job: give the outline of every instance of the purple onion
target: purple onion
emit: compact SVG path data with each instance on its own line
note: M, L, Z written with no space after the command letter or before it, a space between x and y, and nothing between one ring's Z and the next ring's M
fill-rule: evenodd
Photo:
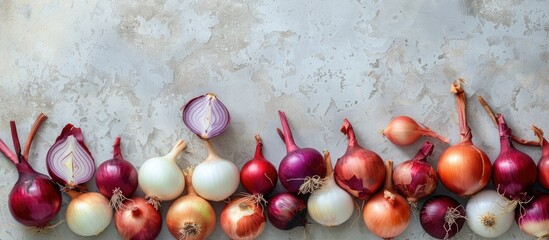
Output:
M84 141L81 129L75 127L71 124L67 124L63 129L56 141L49 150L46 157L46 163L49 175L51 176L54 181L64 186L65 190L77 187L81 188L81 184L88 182L94 175L95 169L95 163L93 158Z
M303 194L310 193L310 189L306 186L311 182L313 178L320 179L325 178L327 169L325 162L321 153L314 149L310 148L300 148L295 144L291 130L284 112L278 111L282 124L283 132L277 127L277 132L283 140L286 146L287 154L280 163L279 168L279 178L282 185L291 193L299 193Z
M308 223L306 216L307 211L305 201L291 193L283 192L276 195L269 200L268 205L268 218L272 225L279 229L284 230L289 230L299 226L305 227Z
M499 193L512 200L519 200L526 199L527 193L531 190L537 179L537 166L531 157L515 148L511 142L512 136L512 130L508 127L502 114L497 114L501 147L500 152L493 165L493 169L492 180L494 185Z
M112 206L116 209L120 206L125 198L129 198L135 191L138 185L138 173L135 167L128 161L123 158L120 147L121 138L117 137L113 146L113 158L102 163L98 168L96 172L96 184L99 192L109 199Z
M421 225L425 231L432 237L440 239L447 239L456 235L462 228L465 222L465 208L452 198L448 196L438 195L430 198L425 202L421 209L420 218Z
M183 120L185 125L194 133L201 138L207 140L215 137L223 133L228 127L230 120L230 115L224 104L216 96L213 92L193 98L183 106Z

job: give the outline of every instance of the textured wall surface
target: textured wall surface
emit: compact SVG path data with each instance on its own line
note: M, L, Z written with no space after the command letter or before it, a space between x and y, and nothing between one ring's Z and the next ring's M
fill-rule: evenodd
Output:
M0 137L10 144L9 119L18 121L20 135L24 140L37 113L44 112L50 117L34 140L30 161L36 170L46 173L45 155L64 125L70 122L83 129L86 141L98 164L111 157L111 147L115 137L121 134L124 155L138 167L147 159L167 153L178 138L189 140L189 146L178 162L181 167L196 165L206 156L203 144L182 124L180 107L193 96L215 91L231 111L232 121L228 131L213 141L220 154L241 166L254 154L254 133L261 133L264 139L266 157L277 165L285 154L285 149L274 129L280 126L276 110L281 109L287 113L298 145L330 150L335 160L344 153L348 140L338 131L345 116L354 124L360 142L386 159L394 159L397 164L412 157L425 139L407 147L396 147L378 133L396 115L408 115L446 136L455 144L459 140L455 99L449 92L450 83L460 76L467 79L468 112L475 142L494 160L499 151L498 132L475 99L477 95L483 95L496 111L504 113L515 133L525 138L534 138L528 126L535 124L549 131L549 67L549 5L544 1L447 1L369 1L357 0L327 1L228 1L224 0L192 1L161 0L151 1L30 1L0 0ZM0 156L0 239L86 239L73 234L64 223L45 235L37 234L19 224L11 217L7 205L8 194L17 177L16 168L5 158ZM350 221L338 227L326 228L314 223L303 230L280 231L269 225L260 239L371 239L375 237L364 227L361 217L355 224ZM415 214L411 225L398 239L427 239ZM500 239L528 239L515 225ZM429 162L435 166L441 153L448 146L433 139L436 148ZM97 239L116 239L118 235L112 223ZM481 239L465 227L456 239ZM536 160L540 157L539 148L518 146ZM63 209L53 223L62 221L69 198L64 194ZM218 224L212 239L226 239ZM172 237L164 226L160 239ZM218 215L224 203L214 203ZM162 207L164 215L171 202L165 202ZM438 192L447 193L441 185ZM92 181L89 189L96 189Z

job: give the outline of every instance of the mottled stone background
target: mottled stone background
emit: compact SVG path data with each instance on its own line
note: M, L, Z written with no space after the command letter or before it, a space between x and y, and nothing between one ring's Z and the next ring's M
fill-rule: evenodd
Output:
M192 97L208 92L216 92L233 114L230 129L214 141L218 151L241 167L253 154L255 133L263 134L266 157L277 164L285 154L285 149L274 129L280 126L276 110L284 110L289 117L298 145L331 150L334 161L345 152L347 140L339 131L344 116L353 122L360 142L386 159L394 159L397 164L413 156L423 141L408 147L395 147L378 133L394 115L409 115L456 142L459 138L454 98L449 92L449 84L459 77L467 78L468 111L475 142L494 160L499 150L497 131L476 100L476 95L483 95L496 111L503 113L519 137L534 138L528 127L534 123L549 131L549 67L549 4L545 1L448 1L371 1L355 0L327 1L216 1L183 1L167 0L145 1L30 1L0 0L0 137L10 143L9 120L17 120L23 141L39 111L50 117L35 139L30 161L39 172L46 172L45 155L64 125L69 122L83 128L86 141L98 164L110 158L113 139L121 134L124 155L138 167L148 158L166 154L179 137L191 143L179 162L180 167L195 165L206 156L201 142L182 124L180 107ZM17 177L15 167L2 156L0 162L0 239L86 239L73 234L64 223L46 235L38 235L14 221L7 207L7 196ZM313 223L305 230L280 231L269 225L260 239L373 239L373 235L365 228L361 218L354 224L350 221L338 227L326 228ZM410 226L398 239L427 239L415 214ZM529 239L515 226L500 239ZM112 223L97 239L116 239L118 235ZM429 162L435 166L440 153L448 146L436 141L436 149ZM466 226L456 239L479 239ZM541 156L538 148L518 147L537 160ZM226 239L218 226L211 239ZM167 239L171 237L165 227L160 238ZM63 208L54 223L61 221L65 212ZM168 201L161 206L164 214L170 206ZM223 204L214 202L218 215ZM65 208L69 198L64 195ZM439 193L447 192L440 186Z

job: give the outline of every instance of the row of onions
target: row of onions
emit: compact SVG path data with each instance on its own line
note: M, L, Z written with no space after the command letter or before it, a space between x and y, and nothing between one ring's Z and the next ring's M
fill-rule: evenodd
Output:
M466 119L466 98L460 79L451 85L451 92L456 95L461 141L445 150L440 157L436 171L427 161L435 146L427 140L413 158L403 162L394 168L391 160L383 161L379 154L360 146L349 119L344 119L341 131L349 139L346 151L333 165L329 151L325 149L323 154L312 148L301 148L296 145L286 114L279 110L282 129L276 129L285 145L287 153L277 168L262 155L263 143L259 135L255 136L256 147L254 156L244 164L240 172L234 163L216 153L212 139L224 133L230 122L229 111L216 95L209 93L192 99L182 107L184 124L203 141L207 154L204 160L194 168L180 169L177 158L185 149L188 143L179 139L167 155L147 159L138 170L122 156L120 136L116 138L113 147L113 157L97 167L90 151L85 144L81 130L68 123L47 153L46 161L49 177L34 171L27 161L33 137L47 117L41 113L32 128L22 154L15 122L10 122L14 152L0 139L0 151L17 166L19 177L10 194L8 203L11 214L21 224L41 230L52 228L51 222L61 209L62 191L71 198L65 214L66 223L73 232L82 236L94 236L105 230L114 217L115 226L122 239L155 239L160 233L163 221L159 209L164 201L173 201L167 212L165 220L169 232L177 239L205 239L214 231L217 220L215 212L209 201L227 201L219 217L221 228L230 239L255 239L262 233L268 219L273 226L284 231L309 224L307 217L324 226L337 226L349 221L356 209L361 209L365 226L373 233L382 238L394 238L405 231L413 216L412 211L423 200L419 216L423 229L434 238L447 239L456 235L466 222L471 230L480 236L494 238L503 235L515 220L523 232L539 238L549 237L549 195L533 191L538 178L541 186L549 189L549 143L544 139L542 130L534 126L533 130L539 141L526 141L513 135L502 114L494 115L483 98L478 99L499 128L501 150L493 165L487 155L472 142L472 134ZM395 144L403 147L414 143L423 135L433 137L447 144L449 140L405 115L392 120L382 134ZM537 166L530 157L513 146L513 141L521 144L542 146L542 156ZM468 198L466 208L450 196L433 195L440 181L450 191L459 197ZM87 192L85 185L95 176L98 192ZM279 180L287 192L273 193ZM145 197L133 196L138 186L145 193ZM235 193L240 183L248 193ZM491 179L496 190L485 189ZM362 201L362 210L356 200Z

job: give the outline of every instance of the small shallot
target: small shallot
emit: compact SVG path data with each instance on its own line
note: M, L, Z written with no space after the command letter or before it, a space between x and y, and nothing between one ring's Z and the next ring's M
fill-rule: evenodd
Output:
M449 142L447 138L441 136L427 127L419 124L413 119L407 116L398 116L391 120L387 127L383 131L383 135L387 137L394 144L402 146L409 145L415 142L422 136L427 136L436 138L443 142L447 143Z

